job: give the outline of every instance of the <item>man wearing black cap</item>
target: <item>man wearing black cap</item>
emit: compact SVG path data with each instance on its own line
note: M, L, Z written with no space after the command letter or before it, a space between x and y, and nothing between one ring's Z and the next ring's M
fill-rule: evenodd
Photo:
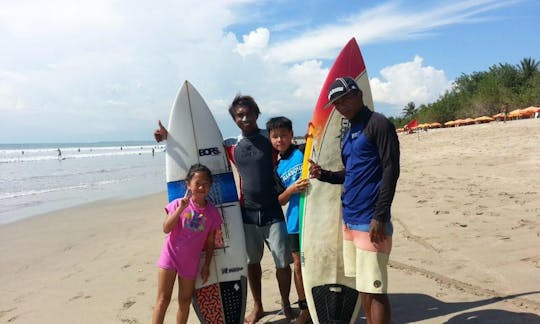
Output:
M328 92L329 103L324 108L332 106L350 122L350 128L343 139L341 151L341 155L345 168L339 171L330 171L322 169L319 165L311 161L310 172L311 177L334 184L343 184L342 204L343 220L343 252L345 260L356 260L356 262L345 262L345 276L356 276L356 289L362 293L362 301L368 323L390 323L391 308L387 293L388 282L387 275L387 265L392 243L392 234L393 230L390 211L399 175L399 142L394 125L383 115L372 111L363 103L362 92L355 80L349 77L342 77L335 80L331 85Z

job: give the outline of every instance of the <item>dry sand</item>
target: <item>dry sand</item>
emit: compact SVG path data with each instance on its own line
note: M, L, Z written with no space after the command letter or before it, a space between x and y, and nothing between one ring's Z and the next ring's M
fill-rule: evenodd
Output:
M393 323L540 323L540 299L540 120L524 120L437 130L400 136L402 152L402 171L393 208L395 231L390 270L390 295L393 306ZM0 323L149 323L156 293L157 270L155 265L164 237L161 232L162 210L167 198L164 193L133 200L104 201L43 215L0 227ZM279 296L271 261L267 252L263 264L263 292L266 311L279 311ZM177 306L174 299L167 314L166 323L173 323ZM282 316L269 314L260 322L285 323ZM297 300L294 287L291 292L291 301ZM192 312L189 323L198 323Z

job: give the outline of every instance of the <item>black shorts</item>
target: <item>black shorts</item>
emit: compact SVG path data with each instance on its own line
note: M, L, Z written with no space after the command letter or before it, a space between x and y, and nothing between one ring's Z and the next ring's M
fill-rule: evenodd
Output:
M300 245L299 238L299 234L288 234L289 248L290 246L291 252L295 253L300 252Z

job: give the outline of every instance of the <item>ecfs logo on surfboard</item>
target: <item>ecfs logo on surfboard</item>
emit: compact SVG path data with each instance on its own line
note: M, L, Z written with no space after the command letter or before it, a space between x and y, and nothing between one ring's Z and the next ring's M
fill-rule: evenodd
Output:
M199 156L201 156L218 155L220 154L218 147L214 147L210 148L207 148L199 149Z

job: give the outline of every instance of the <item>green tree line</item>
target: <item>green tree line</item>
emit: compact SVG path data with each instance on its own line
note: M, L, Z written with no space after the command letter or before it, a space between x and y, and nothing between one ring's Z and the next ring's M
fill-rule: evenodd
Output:
M480 117L484 115L491 116L501 112L504 105L508 105L509 110L519 109L531 106L540 106L540 62L530 58L523 58L518 65L505 63L491 66L486 72L475 72L469 75L463 74L455 80L452 88L446 92L435 102L417 107L414 102L410 102L403 108L401 116L389 118L397 127L402 127L415 118L421 123L435 122L444 123L451 120Z

